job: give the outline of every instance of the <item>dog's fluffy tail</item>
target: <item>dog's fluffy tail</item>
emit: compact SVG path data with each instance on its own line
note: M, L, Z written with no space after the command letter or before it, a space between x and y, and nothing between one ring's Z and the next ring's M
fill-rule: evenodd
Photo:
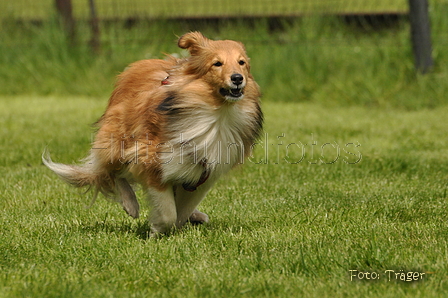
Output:
M114 179L110 174L100 170L94 159L91 155L82 161L85 163L78 165L69 165L52 162L50 155L46 150L41 157L44 164L46 166L60 177L64 181L76 187L93 187L95 190L95 198L98 191L109 197L114 197Z

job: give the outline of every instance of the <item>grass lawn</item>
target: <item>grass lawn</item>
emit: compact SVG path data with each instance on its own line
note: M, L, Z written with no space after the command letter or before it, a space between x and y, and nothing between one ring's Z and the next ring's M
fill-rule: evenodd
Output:
M201 226L191 226L159 240L148 238L147 205L143 209L143 216L136 221L126 216L119 205L100 199L89 209L91 194L82 194L66 185L40 163L40 155L47 145L55 161L72 162L87 155L92 131L88 125L100 117L107 99L94 97L2 96L0 100L0 205L0 297L355 297L439 297L448 292L448 228L447 217L448 146L446 119L448 107L410 111L399 109L375 109L363 107L325 107L315 103L287 103L266 101L263 106L266 116L265 134L253 159L221 180L199 208L210 215L211 223ZM401 281L399 273L418 272L419 281ZM380 280L358 280L359 272L376 273Z

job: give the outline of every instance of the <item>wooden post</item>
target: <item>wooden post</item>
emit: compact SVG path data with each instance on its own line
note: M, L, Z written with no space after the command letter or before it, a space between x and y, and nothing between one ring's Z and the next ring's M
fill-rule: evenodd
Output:
M409 0L410 14L411 32L411 36L416 69L424 74L430 70L433 65L432 52L430 29L430 24L428 10L428 0Z
M91 37L89 44L94 54L99 54L101 50L100 34L99 21L98 17L94 0L89 0L90 15Z
M68 40L71 45L75 44L75 21L73 17L72 8L72 4L71 0L55 0L56 8L58 13L60 17L65 30L67 33Z

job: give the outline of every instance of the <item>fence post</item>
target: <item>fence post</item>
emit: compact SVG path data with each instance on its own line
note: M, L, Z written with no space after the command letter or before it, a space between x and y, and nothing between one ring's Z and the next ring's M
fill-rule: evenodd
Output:
M428 72L433 65L430 29L430 24L428 10L428 0L409 0L410 15L411 31L411 37L416 69L422 73Z
M94 54L99 54L101 50L100 38L100 34L99 21L98 17L94 0L89 0L90 15L91 37L89 44Z
M56 7L57 11L60 16L61 17L64 28L66 30L68 39L71 45L75 44L75 21L73 17L71 0L55 0Z

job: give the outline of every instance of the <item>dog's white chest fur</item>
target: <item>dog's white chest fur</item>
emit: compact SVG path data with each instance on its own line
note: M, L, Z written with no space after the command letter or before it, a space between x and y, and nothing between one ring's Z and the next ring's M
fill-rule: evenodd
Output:
M244 120L244 112L235 105L232 104L228 105L224 105L218 108L198 108L191 111L188 117L183 117L180 123L171 123L172 130L169 147L170 151L161 158L164 182L172 181L179 183L197 183L206 171L211 178L217 178L221 175L226 173L236 164L243 163L244 153L243 137L241 128L247 125Z

